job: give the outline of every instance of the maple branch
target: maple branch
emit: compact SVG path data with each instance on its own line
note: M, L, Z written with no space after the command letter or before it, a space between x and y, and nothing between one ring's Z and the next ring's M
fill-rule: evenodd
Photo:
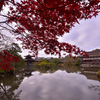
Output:
M53 10L67 6L70 6L70 4L66 4L68 5L63 5L56 7L48 8L41 10L39 10L35 11L37 10L31 11L33 10L29 11L26 12L21 9L20 8L20 12L13 18L12 19L0 22L1 23L5 23L10 21L11 20L15 20L15 18L19 16L19 14L23 13L27 13L26 14L30 12L38 15L38 12L43 12L47 10ZM41 5L44 5L39 2L39 1L37 2ZM3 16L9 18L8 16L2 15ZM13 4L12 2L8 0L10 2ZM76 3L76 2L72 2L75 3ZM78 2L80 1L76 1ZM47 19L46 17L45 19ZM48 17L48 19L49 19L49 18Z
M6 40L4 38L4 34L1 34L0 32L1 37L2 35L3 40Z
M0 26L1 27L7 30L11 31L13 30L8 29L8 28L1 25Z
M30 12L33 13L37 14L38 16L38 12L43 12L47 10L53 10L67 6L69 6L69 4L65 5L59 7L47 8L42 10L34 11L30 10L32 11L28 11L26 12L21 9L20 8L20 12L13 18L12 19L0 22L1 23L5 23L11 21L9 20L14 20L17 16L18 18L18 15L22 13L26 13L26 14ZM9 18L9 17L5 15L1 15L8 18ZM38 3L41 5L42 5L40 2ZM45 19L47 19L46 17ZM8 1L9 1L10 0L8 0ZM74 1L74 3L75 3L75 2Z
M47 8L45 10L42 10L37 12L47 11L46 10L54 10L59 8L66 7L66 6L70 6L72 4L62 5L57 7ZM78 3L79 1L82 1L82 0L77 0L77 1L73 2L73 4L77 2ZM37 0L40 5L43 5L42 3L39 2L38 0ZM44 6L45 6L45 3L44 3ZM84 1L84 0L83 0Z
M16 32L24 36L25 37L24 35L17 31L12 27L7 23L5 24L7 25L11 28L12 28L12 30L8 28L1 25L0 26L1 27L5 29L5 30L9 30L10 32L14 32L15 33ZM2 36L3 36L3 35L2 34Z
M11 28L15 30L14 28L7 23L5 24L7 25Z
M9 0L6 0L9 2L14 5L16 5L14 3Z
M0 13L1 16L9 18L8 16L1 14Z
M5 23L15 19L15 18L19 16L17 15L21 13L17 13L17 14L14 18L4 21L0 22L1 23ZM6 15L5 17L7 17ZM9 16L8 18L10 18Z
M7 23L5 24L7 25L11 28L13 29L11 31L15 33L16 32L25 37L26 37L26 36L18 31L15 30L17 29L15 29Z
M5 23L9 21L8 20L0 22L0 24L3 23Z

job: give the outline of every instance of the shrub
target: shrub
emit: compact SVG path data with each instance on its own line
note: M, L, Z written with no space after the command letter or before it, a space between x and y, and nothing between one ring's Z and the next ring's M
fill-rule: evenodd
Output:
M61 63L60 59L56 58L54 58L51 62L56 64L57 65Z
M50 68L50 67L49 63L45 62L41 62L39 65L40 67L49 68Z
M2 69L0 69L0 74L5 74L5 71Z
M100 69L97 73L97 74L100 78Z
M82 61L78 60L77 60L75 64L75 65L80 66L80 62Z

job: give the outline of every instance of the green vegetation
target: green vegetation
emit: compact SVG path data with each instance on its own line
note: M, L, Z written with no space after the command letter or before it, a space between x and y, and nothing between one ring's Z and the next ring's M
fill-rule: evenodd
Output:
M54 72L55 70L60 69L58 68L62 66L60 66L61 64L60 65L61 61L60 62L59 58L55 58L51 60L49 59L40 59L40 62L32 64L34 65L32 66L37 66L32 69L37 70L43 73L47 73L46 72L51 70L52 71Z
M19 58L19 62L16 62L12 64L15 69L18 70L16 69L20 69L24 68L26 63L25 64L23 57L22 59L21 55L18 54L22 52L21 49L17 43L12 43L11 46L7 51L9 53Z
M0 72L0 76L7 74L14 74L14 71L12 70L6 69L8 70L3 70L1 67ZM15 70L16 72L16 69Z
M100 69L97 73L97 74L100 78Z
M79 67L81 63L80 59L78 58L80 57L76 57L74 60L74 58L69 56L66 56L61 59L62 63L62 66L78 66Z
M94 49L96 50L91 50L94 51L99 51L100 49Z
M0 69L0 76L4 75L5 73L6 72L2 69Z
M33 64L34 68L32 69L40 71L42 73L47 73L49 70L50 73L55 71L59 69L63 70L63 69L67 71L73 72L81 69L80 68L79 65L80 67L80 62L79 58L74 59L68 56L66 57L61 59L57 58L55 58L51 60L52 59L41 59L37 62L36 62Z
M12 65L14 65L16 69L20 69L25 68L26 62L24 62L24 59L20 56L22 55L17 55L15 56L19 57L19 62L14 62L16 63Z
M41 59L40 62L36 63L33 64L33 66L44 68L46 68L46 69L58 66L60 63L59 59L57 58L52 59L54 60L45 59Z
M11 73L12 74L17 71L21 69L25 68L26 62L25 64L24 60L19 53L21 53L21 49L18 44L14 43L12 43L9 48L6 49L7 52L19 58L19 62L12 63L12 65L14 69L14 71L10 70L7 69L7 70L0 69L0 75L6 74L7 73ZM1 58L0 60L2 60Z
M61 63L60 59L56 58L55 57L52 61L51 59L51 63L55 63L58 67L59 63L60 65Z
M81 62L80 60L77 60L75 64L76 66L80 66Z

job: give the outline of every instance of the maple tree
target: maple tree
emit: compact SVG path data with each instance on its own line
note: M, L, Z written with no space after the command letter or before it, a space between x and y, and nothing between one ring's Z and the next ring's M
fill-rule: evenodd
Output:
M37 56L38 55L38 51L43 49L46 54L52 54L61 56L61 51L63 51L69 53L71 57L72 52L73 53L77 55L81 54L79 55L87 56L87 54L82 50L74 45L68 44L70 43L60 42L58 41L58 37L62 36L66 33L70 32L71 28L74 27L75 23L79 23L80 20L84 19L88 19L98 15L100 8L100 0L20 0L20 2L16 2L13 0L0 0L0 14L1 16L6 18L6 20L5 21L1 21L0 24L4 24L4 23L8 26L6 27L0 25L0 27L4 28L7 30L8 30L18 38L15 39L22 41L22 48L25 49L30 49L33 54L33 56ZM1 13L4 5L5 6L7 5L9 6L9 10L6 15L5 15ZM13 24L13 22L15 27L12 27L11 24ZM3 34L2 32L1 39Z
M0 53L0 60L1 58L0 63L0 68L4 69L5 70L9 69L12 70L13 70L13 68L11 64L14 62L18 62L18 58L17 57L12 55L6 51L4 49L2 53Z
M18 44L14 43L12 43L12 39L9 37L4 35L2 40L1 38L0 41L0 71L2 67L3 70L9 70L7 69L13 70L14 69L12 65L13 62L18 62L19 60L19 58L14 55L17 54L19 52L21 52L20 47L19 49Z

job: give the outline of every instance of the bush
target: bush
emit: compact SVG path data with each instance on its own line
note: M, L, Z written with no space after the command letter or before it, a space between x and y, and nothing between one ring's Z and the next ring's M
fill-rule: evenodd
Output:
M56 64L57 65L61 63L60 59L56 58L54 58L51 62Z
M2 69L0 69L0 74L5 74L5 71Z
M97 74L100 78L100 69L97 73Z
M80 66L81 61L79 60L77 60L75 64L76 66Z
M39 65L40 67L49 68L50 68L50 67L49 63L45 62L41 62Z
M11 70L7 69L6 72L8 74L14 74L14 70ZM15 70L16 72L16 69Z

